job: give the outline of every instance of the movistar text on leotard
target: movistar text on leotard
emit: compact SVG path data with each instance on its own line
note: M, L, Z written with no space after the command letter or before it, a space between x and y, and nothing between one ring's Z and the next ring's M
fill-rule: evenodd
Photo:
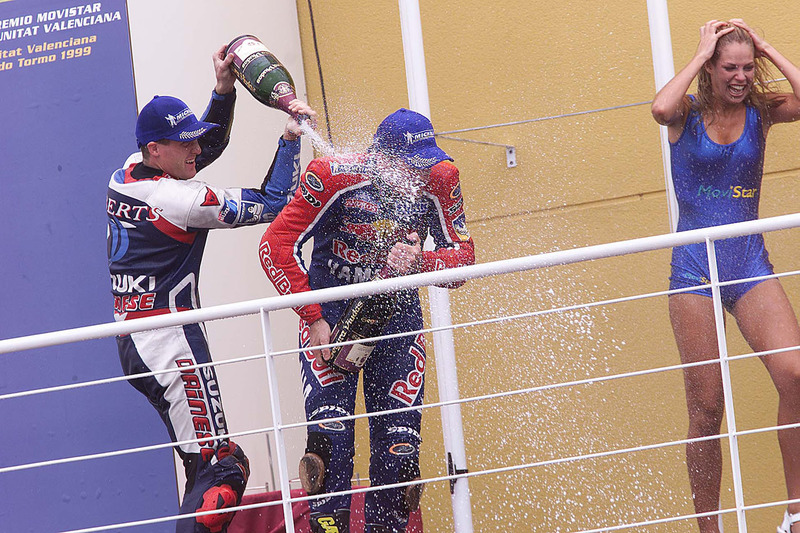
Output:
M719 189L709 186L700 185L696 196L704 196L707 198L722 198L726 199L747 198L755 198L758 193L758 188L746 188L738 185L736 186L731 186L725 190Z

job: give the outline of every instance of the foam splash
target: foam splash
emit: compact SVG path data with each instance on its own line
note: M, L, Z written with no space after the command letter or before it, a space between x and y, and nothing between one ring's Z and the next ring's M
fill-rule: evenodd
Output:
M299 124L301 130L304 136L309 139L314 149L326 157L337 155L336 151L333 146L324 140L323 139L316 130L314 130L309 120L301 120Z

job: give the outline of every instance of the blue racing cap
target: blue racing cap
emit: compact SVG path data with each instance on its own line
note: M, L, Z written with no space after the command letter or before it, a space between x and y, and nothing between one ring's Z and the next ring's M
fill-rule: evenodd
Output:
M137 120L135 133L139 148L149 143L165 139L185 142L195 140L214 128L218 127L218 124L207 122L199 121L189 107L181 100L170 96L155 96L140 112Z
M374 147L380 151L402 159L414 168L429 168L442 161L453 159L437 146L431 121L422 114L407 109L401 108L385 118L378 127L374 139Z

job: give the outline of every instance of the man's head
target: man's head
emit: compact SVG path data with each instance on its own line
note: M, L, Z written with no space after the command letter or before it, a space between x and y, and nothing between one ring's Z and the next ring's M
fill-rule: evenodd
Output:
M196 175L195 157L200 154L198 139L218 125L213 123L199 121L185 103L176 98L168 96L155 96L141 111L137 120L136 129L137 142L142 151L145 164L162 170L177 179L188 180Z
M408 165L416 169L429 169L441 161L453 159L437 146L431 121L422 114L403 108L401 108L385 118L378 127L374 138L373 149L390 156L402 159Z

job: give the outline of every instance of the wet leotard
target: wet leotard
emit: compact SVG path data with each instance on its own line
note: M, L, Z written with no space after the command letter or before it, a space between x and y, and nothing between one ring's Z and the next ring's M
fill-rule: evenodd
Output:
M762 176L765 144L760 113L756 108L747 106L745 124L742 135L733 143L722 145L710 140L700 114L696 109L691 109L680 137L671 147L672 173L679 208L678 231L682 231L757 219ZM766 275L773 273L762 235L756 234L716 241L716 251L720 282ZM671 264L670 289L686 288L711 283L705 243L674 247ZM761 281L752 281L720 287L723 303L730 311L742 295ZM690 292L711 297L711 288L691 290Z

